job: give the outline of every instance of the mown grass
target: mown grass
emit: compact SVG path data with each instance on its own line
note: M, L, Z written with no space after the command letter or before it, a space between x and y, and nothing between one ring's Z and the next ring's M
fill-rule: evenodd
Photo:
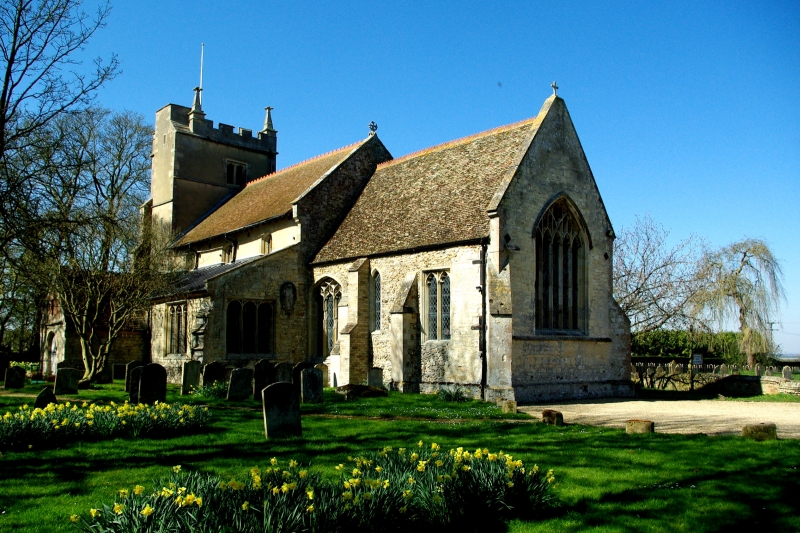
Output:
M561 506L543 520L532 522L514 521L507 526L510 532L544 532L725 531L748 524L760 531L800 531L800 501L797 497L800 449L795 439L759 443L735 437L667 435L628 435L618 430L575 425L555 427L519 420L474 420L467 403L464 416L441 416L435 420L421 419L422 404L436 405L434 396L393 395L388 398L342 403L341 408L353 409L341 417L319 416L332 413L307 410L303 419L304 437L279 441L265 441L261 412L246 405L225 409L219 404L208 433L161 440L143 439L77 443L57 450L37 447L30 451L2 453L0 466L0 531L74 531L68 515L112 501L117 489L140 484L147 486L174 465L242 479L251 466L266 466L271 457L296 460L324 468L333 476L332 467L352 455L389 446L412 446L420 439L450 447L501 449L527 462L555 469ZM20 403L20 399L0 393L0 412ZM102 397L103 391L81 391L81 398L94 394ZM392 413L392 418L374 419L375 413ZM448 409L458 410L466 404L452 404ZM498 410L492 405L483 405L486 410Z

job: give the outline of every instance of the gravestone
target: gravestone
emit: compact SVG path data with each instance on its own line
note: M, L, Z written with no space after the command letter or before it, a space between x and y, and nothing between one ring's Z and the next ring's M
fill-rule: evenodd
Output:
M138 367L143 367L145 363L141 361L133 361L125 364L125 392L132 392L135 390L131 388L131 374L132 370ZM135 391L138 396L138 387Z
M720 367L719 371L720 375L725 376L728 374L728 368L726 364L724 362Z
M756 364L755 367L755 375L758 376L762 376L763 374L763 368L761 364Z
M302 432L299 395L294 385L289 382L277 382L266 387L262 392L262 400L265 434L267 439L295 436L301 436Z
M126 371L126 364L114 364L112 367L112 375L114 380L124 380Z
M323 403L323 376L321 370L314 368L307 368L301 371L301 397L302 403Z
M139 403L148 404L152 405L157 402L166 402L167 371L164 367L156 363L150 363L143 368L140 378L139 387Z
M57 399L55 395L52 390L48 386L39 393L34 403L34 408L38 408L42 409L46 408L49 404L53 403L57 403Z
M189 361L185 361L182 366L181 381L181 395L186 395L191 394L193 389L199 387L200 381L200 376L202 368L202 364L200 361L193 360Z
M113 368L111 364L106 364L104 369L100 372L96 374L95 383L100 384L109 384L113 383Z
M203 369L202 384L205 387L211 386L218 381L224 381L226 371L225 366L221 363L217 361L206 364Z
M501 404L501 408L503 413L517 413L517 402L514 400L503 400Z
M79 382L83 375L83 371L72 368L61 368L56 371L56 377L54 387L54 395L74 394L78 394Z
M7 389L19 389L24 387L26 371L23 367L17 366L11 366L6 370L4 388Z
M130 404L139 404L139 390L140 386L141 376L144 366L139 366L131 369L128 373L130 384L130 388L129 392L130 396L129 401Z
M374 367L369 369L368 378L368 385L374 387L381 388L384 386L383 379L383 368Z
M227 395L227 400L232 401L239 401L244 400L250 397L253 389L253 370L248 368L236 368L231 373Z
M275 364L275 382L285 382L292 383L292 364L287 362Z
M764 375L769 377L773 376L773 371L771 367L767 367L765 371L764 370Z
M260 401L261 399L261 391L269 385L275 382L275 377L276 371L275 366L271 361L264 359L260 359L255 365L253 373L253 388L252 393L254 399Z
M313 368L313 364L306 362L301 362L294 365L292 369L292 382L297 389L298 393L302 392L301 391L301 375L302 371L308 368Z
M322 372L322 376L323 387L330 387L331 385L329 379L329 374L327 365L323 364L318 364L314 367Z
M788 380L792 380L792 368L787 365L788 366L784 366L782 370L782 374L783 378Z
M72 368L72 362L68 361L62 361L57 363L56 368L56 369L67 368Z

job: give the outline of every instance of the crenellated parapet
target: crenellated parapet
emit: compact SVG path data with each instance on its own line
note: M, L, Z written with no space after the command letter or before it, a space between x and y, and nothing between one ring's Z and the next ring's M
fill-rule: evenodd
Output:
M250 129L219 123L215 129L213 121L205 119L205 114L180 105L169 104L170 120L177 131L197 135L212 141L228 144L248 149L273 153L277 151L277 131L273 129L259 131L255 133Z

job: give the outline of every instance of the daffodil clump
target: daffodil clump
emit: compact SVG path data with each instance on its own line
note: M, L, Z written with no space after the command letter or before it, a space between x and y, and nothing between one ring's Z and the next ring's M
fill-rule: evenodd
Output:
M338 479L332 481L292 461L284 464L274 457L266 468L253 467L242 479L226 479L196 472L186 473L177 465L168 477L158 482L152 490L146 491L140 486L120 490L115 501L71 518L83 531L104 532L140 531L209 532L227 531L248 532L352 532L353 528L387 531L406 531L412 528L442 527L446 530L470 530L517 517L532 518L554 502L555 478L552 471L524 465L522 461L502 452L493 453L486 449L466 450L458 448L445 452L435 443L428 445L421 441L414 448L386 448L369 456L353 457L335 467Z
M33 409L26 405L20 406L16 412L6 412L0 419L0 449L32 447L44 442L53 445L84 439L103 439L120 437L175 436L196 431L209 423L211 415L207 408L184 405L160 403L145 405L117 404L113 402L103 405L85 403L81 404L67 402Z

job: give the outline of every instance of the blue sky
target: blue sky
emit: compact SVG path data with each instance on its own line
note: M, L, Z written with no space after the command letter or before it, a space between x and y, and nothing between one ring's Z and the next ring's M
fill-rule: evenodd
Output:
M136 110L152 121L155 111L167 103L189 105L199 78L200 42L205 42L204 110L212 121L260 130L264 107L270 104L279 138L279 168L365 138L370 120L379 123L379 137L396 156L535 115L556 79L569 109L616 231L646 212L670 229L675 242L694 233L718 247L746 237L764 238L783 263L788 301L775 337L787 354L800 352L800 4L791 1L725 2L567 2L290 2L116 1L108 26L93 39L86 57L118 53L124 73L102 90L98 101L111 108Z

